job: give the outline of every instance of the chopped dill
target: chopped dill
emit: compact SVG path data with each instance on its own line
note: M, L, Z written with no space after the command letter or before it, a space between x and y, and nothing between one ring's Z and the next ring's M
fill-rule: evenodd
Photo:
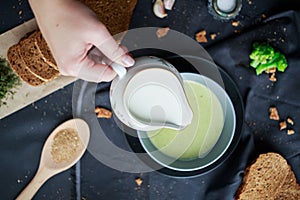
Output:
M0 106L5 105L6 105L6 100L9 98L13 98L14 91L12 89L21 84L19 77L14 73L6 59L0 57Z

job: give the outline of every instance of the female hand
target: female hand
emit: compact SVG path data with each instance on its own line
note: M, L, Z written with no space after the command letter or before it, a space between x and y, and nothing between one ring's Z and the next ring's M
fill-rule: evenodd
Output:
M70 76L74 76L84 80L95 82L108 81L112 80L117 74L106 64L102 62L103 55L110 60L126 67L130 67L134 64L134 60L129 56L124 48L120 47L108 31L106 27L102 24L91 10L79 1L75 0L29 0L30 4L35 16L40 29L51 50L56 61L61 74Z

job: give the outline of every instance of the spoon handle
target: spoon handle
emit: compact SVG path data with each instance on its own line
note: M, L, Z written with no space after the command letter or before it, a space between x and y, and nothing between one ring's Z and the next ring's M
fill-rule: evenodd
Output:
M19 195L16 199L17 200L31 200L39 189L51 176L49 171L41 169L39 169L34 177L31 181L26 187Z

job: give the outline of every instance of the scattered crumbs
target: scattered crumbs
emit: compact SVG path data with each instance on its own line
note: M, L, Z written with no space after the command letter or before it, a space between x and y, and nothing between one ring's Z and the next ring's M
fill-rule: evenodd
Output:
M294 125L294 120L293 122L292 118L288 117L287 120L288 123L292 125Z
M248 0L248 4L251 5L252 5L252 0Z
M236 27L239 26L240 22L238 21L232 21L232 26Z
M238 33L237 34L241 33L241 30L234 30L234 33Z
M213 33L211 33L210 36L211 40L214 40L216 38L217 34Z
M81 200L87 200L87 198L86 197L82 197Z
M293 127L294 123L293 119L291 117L287 117L287 119L285 120L281 120L280 122L279 119L280 119L277 108L273 106L272 105L269 109L270 114L269 118L273 120L275 120L279 121L279 130L281 131L286 130L287 130L287 135L291 135L295 134L295 132L292 127Z
M139 177L138 176L135 180L136 183L139 188L142 184L143 180Z
M149 16L144 16L144 19L147 19L148 17Z
M287 125L286 121L283 121L279 123L279 127L280 131L281 131L287 128Z
M288 135L292 135L296 132L292 129L288 129L287 132Z
M21 183L22 181L23 180L17 179L17 183Z
M158 28L156 32L156 34L157 38L161 38L165 36L166 36L170 29L169 27L166 27L162 28Z
M275 73L272 73L269 78L270 81L275 82L277 81L277 78L275 77Z
M95 112L97 116L97 118L111 118L112 114L113 113L109 110L104 108L98 107L96 107L95 110Z
M278 111L276 107L270 107L269 110L269 114L270 112L269 118L273 120L279 120L279 116Z
M21 10L17 13L20 15L22 15L23 11Z
M197 33L196 33L195 37L196 41L202 43L206 43L207 41L206 34L206 30L203 30L201 31Z
M262 19L265 19L266 17L265 13L264 15L263 13L261 16Z
M244 78L241 76L239 76L239 79L242 80Z
M285 31L287 30L285 26L283 29L284 32L287 32Z

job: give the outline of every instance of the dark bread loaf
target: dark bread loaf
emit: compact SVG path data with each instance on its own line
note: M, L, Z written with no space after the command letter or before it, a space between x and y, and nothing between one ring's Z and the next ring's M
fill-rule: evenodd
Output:
M28 36L20 40L18 44L13 46L8 50L7 57L13 69L23 80L31 85L38 86L56 78L59 74L57 65L47 44L40 31L38 30L32 33ZM136 4L138 0L80 0L88 6L95 12L99 19L108 29L112 35L128 30L131 17ZM123 35L116 39L121 40Z
M49 81L53 79L58 76L59 72L51 66L44 61L40 52L35 44L35 38L36 32L35 32L28 37L22 39L19 43L19 52L26 65L31 72L36 76L41 79L45 81Z
M96 14L101 22L106 26L111 34L114 35L124 31L128 30L132 14L135 8L137 1L138 0L82 0L82 2L92 9Z
M265 153L267 154L262 154L257 158L255 162L246 169L243 181L236 195L235 199L238 200L266 199L275 200L287 199L292 200L300 200L300 186L297 184L296 179L290 167L286 161L283 157L276 153Z
M32 74L26 66L25 62L24 62L19 53L18 46L18 44L14 44L16 45L11 46L8 51L7 57L11 67L20 78L29 84L33 86L37 86L42 84L45 83L45 82Z

